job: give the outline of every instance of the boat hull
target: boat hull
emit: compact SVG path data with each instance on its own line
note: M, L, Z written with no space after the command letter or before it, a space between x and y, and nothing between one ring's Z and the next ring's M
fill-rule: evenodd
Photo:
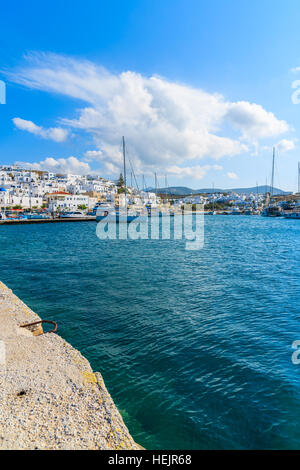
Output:
M300 212L296 212L298 213L289 213L284 215L284 218L289 219L299 219L300 221Z

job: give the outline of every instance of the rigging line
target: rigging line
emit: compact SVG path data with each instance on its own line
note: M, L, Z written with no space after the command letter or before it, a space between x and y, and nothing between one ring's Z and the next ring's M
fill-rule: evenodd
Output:
M123 175L124 169L123 171L122 164L122 150L123 152L122 145L122 138L121 140L118 147L119 147L119 155L116 156L119 157L120 155L120 168L121 170L120 175L121 173L124 179L125 175Z
M159 190L160 190L160 188L158 178L157 173L155 173L156 185L156 189Z
M278 168L277 166L276 159L275 161L275 169L277 173L277 177L278 181L279 189L281 189L281 185L280 181ZM277 157L278 155L278 149L277 151ZM275 177L274 175L274 179L275 181Z
M133 167L133 166L129 157L128 156L128 160L130 164L133 175L138 191L139 191L139 188L137 180L135 174Z
M144 187L143 189L144 191L147 187L148 188L144 174L143 176Z
M131 170L133 174L134 180L135 180L136 186L139 192L139 188L137 180L135 174L131 160L129 157L129 154L127 145L125 144L127 156L128 160L130 164Z

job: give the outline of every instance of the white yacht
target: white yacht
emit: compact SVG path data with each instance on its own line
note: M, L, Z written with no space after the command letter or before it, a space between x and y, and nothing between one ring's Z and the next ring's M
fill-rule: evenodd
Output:
M60 218L79 218L84 217L84 213L80 211L72 211L68 212L65 212L60 214Z

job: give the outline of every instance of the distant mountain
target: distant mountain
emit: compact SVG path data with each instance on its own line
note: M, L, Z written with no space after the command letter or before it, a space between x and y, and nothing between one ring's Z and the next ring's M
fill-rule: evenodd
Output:
M175 186L177 187L160 188L156 190L153 188L147 188L146 191L149 192L156 192L162 194L182 195L188 195L196 193L197 191L187 187L185 187Z
M264 194L267 192L271 192L271 187L264 185L262 186L246 188L233 188L229 189L211 188L204 188L195 190L190 188L186 187L175 186L166 188L160 188L156 190L153 188L147 188L146 191L151 192L156 192L160 194L180 195L184 196L191 195L209 193L229 193L246 194L255 193ZM273 192L274 195L286 195L290 193L274 187Z
M262 186L246 188L235 188L230 190L226 190L229 191L234 192L240 194L246 194L255 193L264 194L267 192L271 192L272 189L271 186L262 185ZM273 195L286 195L291 194L291 192L287 192L275 187L273 189Z

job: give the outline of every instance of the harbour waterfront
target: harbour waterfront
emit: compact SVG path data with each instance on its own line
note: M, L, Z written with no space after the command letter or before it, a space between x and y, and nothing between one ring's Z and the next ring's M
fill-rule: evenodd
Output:
M0 364L0 450L21 450L64 450L68 449L111 450L140 450L140 446L133 441L105 386L101 374L92 370L88 361L76 350L57 334L47 334L51 331L43 328L45 323L0 281L0 312L1 324L0 343L2 352Z
M220 216L205 218L205 245L201 251L185 251L183 240L99 240L96 236L96 224L57 224L10 226L0 227L1 279L36 312L59 323L59 333L89 360L94 370L101 370L106 384L134 439L146 448L208 449L245 448L300 448L300 402L299 367L291 363L292 342L300 338L299 315L300 292L299 285L300 264L299 245L300 226L298 220L272 219L255 216Z

